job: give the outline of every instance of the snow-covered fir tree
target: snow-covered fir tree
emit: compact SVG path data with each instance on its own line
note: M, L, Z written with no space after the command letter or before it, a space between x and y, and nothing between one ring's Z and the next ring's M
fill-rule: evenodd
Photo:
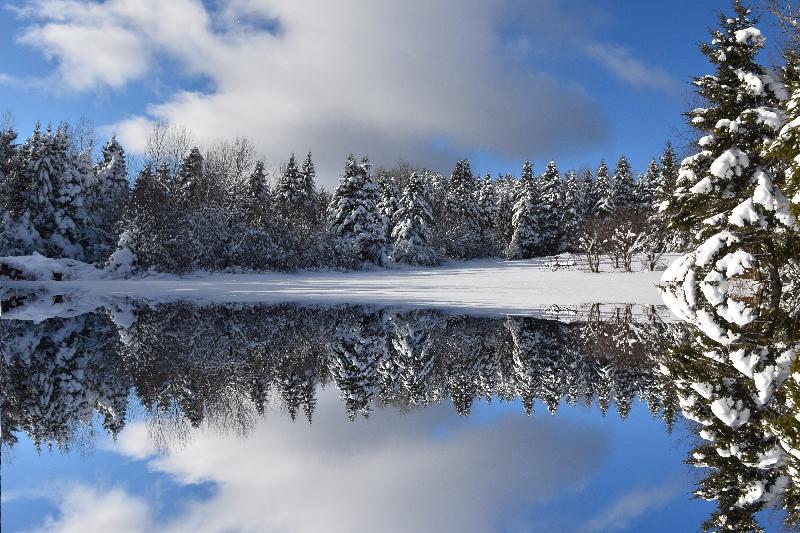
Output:
M198 147L195 147L190 150L189 154L184 157L171 185L170 196L175 205L186 208L200 200L204 187L204 158Z
M531 163L527 160L523 167L522 176L518 184L518 188L512 216L513 235L506 251L506 257L510 259L529 258L538 254L542 245L542 241L539 226L539 193L536 182L533 176Z
M595 209L598 199L594 178L592 171L587 168L580 174L580 192L579 196L580 202L580 211L583 219L591 217L595 215Z
M657 197L658 192L661 187L661 170L656 159L651 159L644 174L641 175L637 181L635 194L637 209L646 212L652 211Z
M328 231L335 242L336 249L342 257L353 258L358 261L383 265L387 262L387 238L385 233L381 214L378 210L380 195L379 189L371 175L368 160L364 159L361 163L357 162L354 156L350 155L347 160L345 171L334 193L328 208Z
M251 217L255 220L263 223L267 215L266 210L270 201L271 193L270 187L263 161L258 161L252 173L248 176L247 183L247 207Z
M448 183L446 202L446 237L447 253L452 257L467 259L480 255L480 227L478 218L477 197L477 179L473 176L469 160L458 160Z
M417 173L413 173L409 179L408 185L404 191L395 214L395 224L391 236L392 245L391 252L391 260L397 262L426 265L434 264L439 261L439 255L432 243L431 227L432 223L432 213L431 208L426 197L424 183Z
M612 179L609 175L609 170L604 160L601 161L596 174L596 179L594 183L594 191L595 203L593 209L593 216L606 217L610 216L616 209L614 194L614 187Z
M557 252L560 246L562 234L562 220L565 207L563 203L563 185L560 173L554 161L550 161L538 182L539 195L538 216L538 228L540 236L540 254L552 254Z
M575 238L583 222L583 214L581 192L581 184L579 183L577 174L573 169L566 172L563 184L563 207L561 214L560 230L562 235L562 242L559 251L564 247L571 248L576 244Z
M623 211L632 208L636 208L635 185L630 164L625 156L621 155L617 162L612 182L612 193L614 209Z
M119 233L117 225L127 206L130 192L130 188L125 153L123 148L113 135L102 149L102 159L95 168L94 177L89 192L90 213L96 233L90 255L93 261L105 261L113 246Z
M478 221L480 230L481 248L481 255L494 255L498 247L497 225L498 213L498 201L495 184L488 172L483 180L478 183L477 199Z
M397 222L396 217L396 213L399 207L400 191L396 181L392 176L386 175L382 175L378 180L378 185L380 192L380 200L378 204L378 209L381 215L384 228L384 232L387 236L391 236Z

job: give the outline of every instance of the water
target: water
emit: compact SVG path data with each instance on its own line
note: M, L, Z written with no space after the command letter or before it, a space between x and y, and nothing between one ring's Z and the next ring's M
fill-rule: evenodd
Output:
M533 316L469 315L429 310L359 306L305 307L290 305L163 303L110 299L96 307L44 293L6 295L2 325L3 530L175 531L693 531L717 509L715 503L691 497L706 471L684 463L704 441L697 434L704 426L688 421L674 349L694 344L697 331L659 307L599 305L568 309L545 309ZM778 527L783 514L765 510L756 515L767 528Z

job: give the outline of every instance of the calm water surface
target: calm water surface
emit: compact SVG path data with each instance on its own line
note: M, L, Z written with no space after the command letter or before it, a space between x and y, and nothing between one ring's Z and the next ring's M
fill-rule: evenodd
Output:
M93 306L47 294L5 294L2 326L2 531L595 531L695 531L718 506L691 495L708 471L687 465L704 443L698 432L705 426L684 416L689 398L674 347L690 346L698 332L662 308L605 305L545 310L533 316L482 316L429 310L359 306L318 307L166 303L112 300ZM756 515L766 529L779 529L782 511L763 511Z

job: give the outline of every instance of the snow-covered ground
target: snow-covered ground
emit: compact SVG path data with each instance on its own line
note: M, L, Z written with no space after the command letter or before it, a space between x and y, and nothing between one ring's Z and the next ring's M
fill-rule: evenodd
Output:
M88 300L129 297L158 301L183 299L201 302L241 302L323 304L371 304L391 306L424 307L483 313L522 314L538 312L549 306L573 307L596 303L619 304L663 305L657 286L662 272L611 272L591 273L580 270L580 265L568 266L577 270L550 270L551 258L518 261L486 260L453 263L431 268L402 268L362 272L306 271L295 273L228 274L220 273L199 274L187 277L156 276L125 280L113 279L68 279L64 281L3 281L3 286L9 289L44 289L51 293L79 295Z

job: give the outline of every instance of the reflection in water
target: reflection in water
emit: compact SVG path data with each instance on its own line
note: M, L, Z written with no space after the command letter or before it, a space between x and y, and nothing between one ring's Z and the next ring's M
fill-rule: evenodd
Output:
M347 417L367 416L375 406L392 405L407 409L450 400L459 415L468 415L476 398L504 401L519 399L528 414L537 402L554 414L563 399L570 404L595 402L604 414L613 402L620 417L626 418L637 395L671 427L678 407L675 388L655 371L662 346L681 341L684 329L678 324L664 322L654 309L610 308L593 307L573 323L527 317L490 317L456 316L429 310L395 310L361 307L312 308L292 306L198 305L190 303L172 303L153 306L140 306L127 313L100 311L36 322L19 320L4 320L2 382L3 398L3 441L12 445L21 430L38 445L68 448L76 434L85 434L95 414L101 415L105 429L114 436L124 427L130 391L145 408L154 434L167 441L206 421L220 427L246 431L257 414L263 413L270 399L276 398L293 419L298 416L313 420L317 387L333 384L339 391Z
M89 435L96 417L114 438L124 427L132 404L143 406L150 436L162 450L183 443L201 424L236 434L250 432L268 407L282 409L294 419L314 420L317 395L322 387L334 388L340 397L344 416L352 420L377 408L393 407L405 411L450 401L458 415L468 416L476 400L518 402L529 415L537 405L555 415L561 403L594 405L605 414L613 406L623 421L637 396L671 429L680 411L691 423L699 442L686 461L704 472L695 495L717 502L717 509L703 526L707 530L759 530L756 513L770 507L786 510L786 524L797 524L800 474L800 370L796 361L796 293L787 282L781 299L769 293L741 297L739 316L751 317L745 324L736 324L727 310L702 306L703 288L693 291L694 306L685 305L691 285L680 279L663 290L666 302L684 321L666 320L663 309L596 305L566 317L482 316L454 315L432 310L389 309L365 306L315 307L272 305L116 302L88 311L61 297L5 295L2 328L2 441L12 447L22 432L38 446L68 449Z
M797 334L798 304L797 278L788 267L783 281L776 267L766 273L754 268L757 259L741 250L737 240L716 241L711 239L697 253L687 254L665 273L664 299L674 313L694 326L691 333L671 347L661 370L676 386L683 415L693 422L701 443L691 452L688 463L700 468L705 475L695 493L698 497L717 502L717 509L703 525L705 531L762 531L755 514L769 507L786 510L785 524L792 529L800 526L800 410L800 366L796 356L800 347Z

